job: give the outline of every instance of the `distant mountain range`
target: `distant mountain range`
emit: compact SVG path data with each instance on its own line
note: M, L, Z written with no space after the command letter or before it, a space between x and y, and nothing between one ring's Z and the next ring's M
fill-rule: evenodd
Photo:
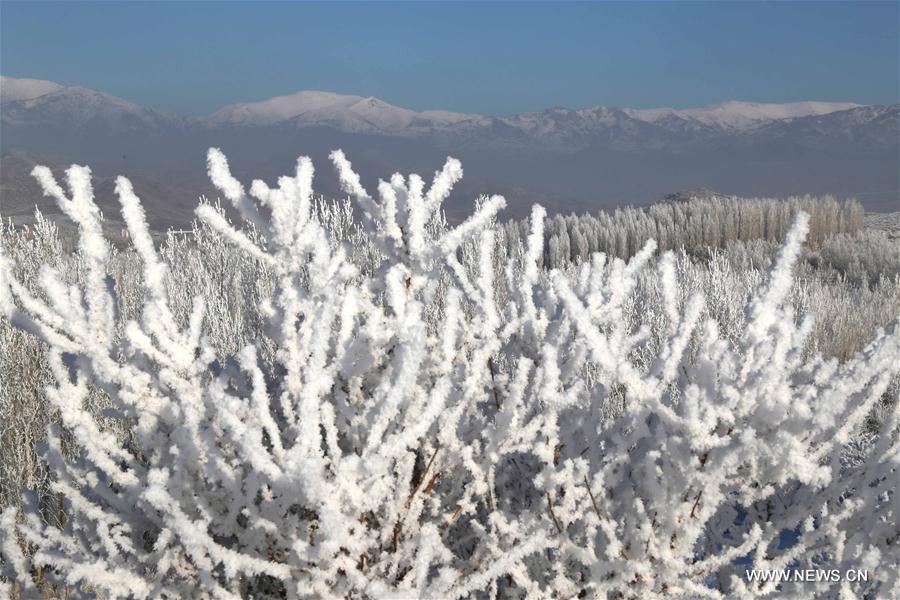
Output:
M476 192L506 193L514 215L524 214L531 203L539 200L552 211L584 211L628 203L646 203L675 190L704 187L744 196L810 193L858 197L870 210L896 210L900 196L900 105L864 106L852 103L812 102L765 104L734 101L702 108L633 109L596 106L581 109L557 108L510 116L486 116L437 110L417 111L395 106L376 98L311 91L225 107L206 117L184 117L152 109L96 90L64 86L48 81L2 77L0 84L0 193L0 214L11 217L33 204L38 189L31 182L13 180L21 175L21 164L39 160L58 166L74 161L91 164L100 179L122 173L144 181L145 195L168 194L173 197L153 199L160 227L188 220L198 192L211 192L204 176L204 151L210 145L222 146L240 175L273 178L289 169L298 154L309 154L319 163L318 188L326 194L339 195L336 180L322 162L330 149L342 147L373 189L376 179L397 170L432 173L449 153L463 160L467 181L447 207L452 216L465 214Z
M687 109L624 109L596 106L580 109L556 108L505 117L486 116L445 111L418 111L397 107L376 98L312 91L303 91L258 102L229 105L206 117L186 118L164 113L89 88L67 87L48 81L1 77L2 124L16 134L18 130L54 130L58 133L122 135L137 133L200 133L214 129L253 129L275 127L284 130L323 127L344 133L384 136L426 140L439 145L458 145L526 151L573 152L597 145L630 151L678 147L736 137L764 139L806 129L816 123L823 134L836 127L847 134L872 122L898 113L898 106L872 107L852 103L800 102L785 104L764 104L732 101L708 107Z

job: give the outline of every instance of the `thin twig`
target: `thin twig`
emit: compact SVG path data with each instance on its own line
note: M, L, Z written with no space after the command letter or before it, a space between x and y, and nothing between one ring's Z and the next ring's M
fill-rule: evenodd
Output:
M495 381L495 372L493 362L490 356L487 361L488 366L490 373L492 385L492 390L495 402L496 408L499 410L501 406L499 398L497 392Z
M462 510L462 506L457 504L456 509L448 521L445 523L444 528L449 528L452 524L459 516Z
M410 494L406 500L404 504L404 508L409 508L414 497L421 487L432 465L439 450L439 446L435 448L435 449L421 477L414 490Z
M701 489L698 493L694 503L690 514L690 518L694 518L695 516L695 512L698 505L702 496L703 490Z
M600 512L594 496L591 489L587 476L585 474L584 480L595 512L600 519L604 520Z
M441 473L435 473L432 478L428 485L426 487L423 493L426 494L431 493L436 482L440 474Z
M547 501L548 511L555 526L559 533L562 534L563 532L562 528L559 522L556 517L552 507L552 501L549 492L546 493Z
M391 552L396 552L398 548L399 543L399 539L401 531L401 523L399 520L395 525L393 529L392 536L392 548Z

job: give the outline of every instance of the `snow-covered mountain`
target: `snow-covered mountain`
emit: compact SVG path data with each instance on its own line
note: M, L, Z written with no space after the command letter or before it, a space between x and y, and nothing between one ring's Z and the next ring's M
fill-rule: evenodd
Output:
M843 147L853 145L860 146L876 151L891 147L896 148L900 139L898 128L900 121L900 105L889 106L862 106L820 115L811 115L793 119L775 120L764 123L744 136L747 144L762 140L788 142L795 146L808 147L815 145L826 148Z
M31 79L18 79L4 76L0 76L0 101L9 101L24 100L37 97L63 88L64 86L51 81Z
M705 136L744 133L777 121L790 121L801 117L820 116L862 107L856 103L802 102L782 104L765 104L733 101L701 108L677 109L668 108L638 109L597 106L580 109L556 107L541 111L501 117L485 116L444 111L416 111L392 105L377 98L312 91L303 91L256 102L237 104L220 109L209 117L209 122L220 125L257 126L284 125L297 128L310 127L330 127L343 132L426 138L441 142L492 147L520 147L538 143L547 149L568 150L604 143L621 149L654 148L678 142L680 137L701 135Z
M294 94L275 97L262 101L229 105L213 113L210 117L210 122L234 125L270 125L305 115L312 117L326 113L340 112L363 100L363 97L326 92L310 91L301 91Z
M630 117L649 123L657 124L670 129L679 120L690 122L703 126L728 130L747 130L772 121L793 119L810 116L818 116L859 107L862 105L846 102L799 102L779 104L732 101L700 108L677 109L667 108L641 109L623 109Z
M347 132L397 135L432 127L444 127L464 121L480 118L479 116L445 111L428 111L420 112L395 106L376 98L315 91L301 91L291 95L275 97L264 101L231 105L218 110L209 117L210 123L247 126L265 126L286 122L295 127L323 126L335 128Z
M165 113L98 91L82 87L67 87L47 81L15 79L4 76L0 88L0 111L4 127L49 130L60 132L70 132L89 130L106 134L120 134L138 131L152 132L171 127L178 127L184 122L183 118Z
M833 128L843 133L866 124L870 120L887 118L881 131L889 133L898 129L889 116L897 114L897 107L874 107L848 103L806 102L783 104L764 104L741 102L728 102L707 107L687 109L623 109L600 106L577 109L557 107L537 112L497 118L489 117L464 121L439 130L440 137L474 144L535 146L565 151L574 151L601 146L622 151L673 149L700 144L714 144L741 139L762 139L766 132L795 128L812 121L821 125L821 133L831 135Z
M71 161L87 162L110 175L122 172L190 190L206 180L202 156L208 146L222 146L237 163L252 164L255 173L280 173L302 153L324 163L331 149L342 147L366 176L385 176L385 168L428 173L449 154L465 161L467 177L459 191L509 194L513 211L525 212L534 200L564 210L656 198L674 189L706 187L744 196L813 193L857 195L872 208L895 210L900 186L900 106L865 106L844 102L800 102L785 104L730 102L707 107L639 109L598 106L576 109L561 107L507 116L489 116L434 110L419 111L393 105L378 98L311 91L227 106L206 117L187 118L158 111L99 91L42 81L3 77L0 81L0 150L47 156L62 164ZM339 195L338 183L325 181L322 190Z
M462 146L501 149L568 152L600 146L627 151L656 150L725 137L755 135L772 125L782 126L815 116L818 129L830 129L831 116L857 110L853 117L833 119L842 128L859 126L868 118L877 118L877 109L852 103L806 102L779 104L731 102L700 108L678 109L667 108L638 109L597 106L579 109L557 107L530 113L498 117L442 111L417 111L393 105L377 98L308 90L260 101L229 105L204 118L186 119L151 109L112 95L82 87L67 87L48 81L3 77L0 83L0 106L4 126L15 128L49 128L66 131L92 129L115 134L133 131L158 131L166 129L266 128L275 126L291 129L322 127L345 133L398 137L425 140L444 147Z

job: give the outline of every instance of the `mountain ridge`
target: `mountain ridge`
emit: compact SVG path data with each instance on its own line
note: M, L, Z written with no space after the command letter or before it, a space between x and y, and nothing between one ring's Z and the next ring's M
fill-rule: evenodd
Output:
M745 131L776 121L785 121L867 107L856 103L809 101L786 103L762 103L731 101L695 108L677 109L665 107L644 109L595 105L577 109L558 107L506 116L481 115L443 110L418 111L393 105L378 98L311 90L306 90L253 102L230 104L202 117L184 117L151 108L93 89L76 86L63 86L52 81L13 78L0 75L0 101L4 102L3 121L13 125L26 119L25 112L44 109L52 103L65 104L66 99L80 98L81 105L70 101L70 112L81 110L88 116L76 114L75 124L103 115L101 111L115 112L118 120L130 114L133 127L139 122L149 125L167 124L217 126L261 126L286 125L299 128L317 126L332 127L345 132L433 138L464 137L482 133L494 133L505 128L528 138L556 141L576 139L581 134L594 134L614 127L638 129L641 122L671 133L697 132L718 133Z
M900 189L900 105L880 106L819 102L772 104L733 101L695 109L636 109L596 106L575 109L560 107L508 116L487 116L449 111L419 111L395 106L377 98L310 91L227 106L204 117L185 117L149 108L99 91L38 80L16 80L4 77L0 82L0 150L22 151L47 157L57 164L90 164L98 176L125 175L146 180L148 190L161 197L176 188L179 196L209 189L203 157L210 146L222 147L243 175L274 179L293 168L298 155L307 155L324 166L332 149L344 148L370 189L393 171L432 173L449 154L463 161L467 175L447 205L459 215L467 215L473 197L482 192L505 194L513 215L526 214L532 202L540 202L553 211L585 210L646 201L677 189L728 189L740 196L777 196L809 193L859 197L870 210L896 210ZM320 192L340 197L340 184L327 168L316 177Z

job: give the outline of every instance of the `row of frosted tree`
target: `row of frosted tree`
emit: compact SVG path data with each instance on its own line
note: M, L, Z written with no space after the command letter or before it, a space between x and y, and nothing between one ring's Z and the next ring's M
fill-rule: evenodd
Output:
M635 255L652 238L662 251L684 248L724 248L729 242L759 240L774 242L782 240L796 215L801 211L810 215L810 232L806 242L808 248L818 248L832 235L841 233L854 234L861 231L864 211L856 200L839 201L830 196L819 197L803 196L784 199L754 198L692 198L682 201L661 202L646 208L624 207L611 212L553 217L547 221L543 262L547 268L558 268L568 263L588 260L593 253L600 252L625 259ZM515 252L529 231L526 221L512 221L505 225L508 252Z

